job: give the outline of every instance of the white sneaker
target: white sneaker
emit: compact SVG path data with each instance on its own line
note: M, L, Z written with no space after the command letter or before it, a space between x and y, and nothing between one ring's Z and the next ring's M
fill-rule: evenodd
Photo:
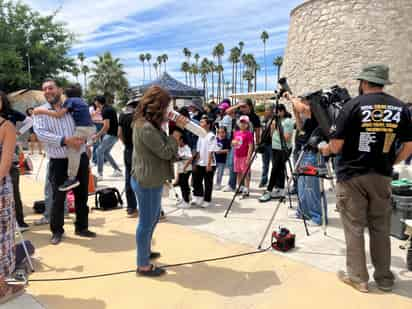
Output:
M197 206L201 206L201 197L194 196L191 202L190 201L190 205Z
M212 203L210 202L203 201L199 206L202 208L208 208L212 206Z
M112 177L122 177L123 175L123 173L119 170L115 170L111 176Z
M217 192L218 191L222 190L222 186L217 184L214 186L214 188Z
M178 208L183 209L187 209L191 208L191 205L188 203L184 201L182 201L178 206Z
M234 192L234 190L228 185L223 188L223 192Z

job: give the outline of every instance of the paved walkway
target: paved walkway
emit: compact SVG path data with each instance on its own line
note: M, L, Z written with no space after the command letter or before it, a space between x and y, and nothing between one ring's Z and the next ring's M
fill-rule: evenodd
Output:
M82 307L93 308L106 308L131 307L132 303L144 308L191 308L195 307L216 308L264 308L280 304L293 308L302 305L320 308L369 308L407 308L412 302L412 274L405 271L405 251L399 249L400 241L392 239L393 252L392 265L399 280L393 294L384 295L372 286L373 295L363 296L338 282L334 273L344 267L344 253L345 247L342 229L335 209L333 193L328 195L330 222L325 236L321 228L309 225L310 235L306 237L302 222L293 218L294 211L285 204L281 206L271 231L279 226L285 226L297 234L297 249L287 254L273 252L234 260L188 266L174 270L172 275L160 282L137 279L132 275L119 276L108 285L109 279L52 284L32 283L28 291L40 302L50 308ZM164 203L168 218L167 223L160 226L156 239L157 246L166 252L163 263L171 263L236 253L255 249L276 206L275 202L260 204L256 199L262 191L253 188L251 198L236 202L228 218L222 216L232 197L230 193L216 192L214 198L217 206L210 209L191 209L183 211L175 208L173 200L165 198ZM48 244L49 233L46 227L36 228L25 234L27 238L34 240L43 264L33 277L62 277L128 269L133 268L134 256L134 236L135 222L126 218L123 210L108 213L94 212L91 217L91 225L101 236L95 241L86 241L75 238L69 229L68 238L58 251ZM31 192L35 184L29 183L22 190L26 203L41 196L41 186L36 186L35 192ZM16 302L22 305L6 308L39 308L36 303L28 304L31 298L26 296ZM100 185L114 185L122 189L123 179L107 177ZM114 150L115 156L119 161L122 156L121 146L117 144ZM260 163L258 160L254 166L254 176L259 176ZM44 179L44 163L38 178ZM104 174L111 174L111 168L107 167ZM39 156L35 160L35 166L39 166ZM264 248L270 244L266 238ZM29 216L28 221L32 220L35 216ZM35 173L30 178L37 178Z

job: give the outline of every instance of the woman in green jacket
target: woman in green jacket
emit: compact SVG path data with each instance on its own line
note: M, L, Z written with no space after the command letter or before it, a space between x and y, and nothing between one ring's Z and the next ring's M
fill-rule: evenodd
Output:
M160 215L162 191L165 181L173 179L173 162L177 159L178 146L177 142L182 135L176 130L171 136L167 136L161 128L163 123L167 121L167 111L171 98L168 92L157 86L153 86L147 90L139 104L134 118L133 129L133 140L132 179L131 183L137 197L139 206L139 221L136 233L137 251L137 273L144 276L156 277L164 274L165 270L161 268L156 268L149 260L160 257L160 253L150 251L153 232L157 224ZM176 125L183 128L189 120L182 116L176 120Z

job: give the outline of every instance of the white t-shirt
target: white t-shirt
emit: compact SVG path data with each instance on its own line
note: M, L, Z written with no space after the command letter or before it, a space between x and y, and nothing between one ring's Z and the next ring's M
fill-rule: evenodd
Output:
M197 146L197 151L199 155L198 162L197 160L197 165L206 167L208 165L209 153L214 153L215 152L219 150L217 144L217 140L215 135L211 132L210 132L203 138L199 137L198 139ZM213 154L212 157L212 166L216 166L216 164L215 155Z
M185 171L184 168L186 164L192 157L192 153L190 147L187 145L178 148L178 156L180 160L177 163L177 171L179 174L188 172L192 170L192 164L189 164L186 169Z

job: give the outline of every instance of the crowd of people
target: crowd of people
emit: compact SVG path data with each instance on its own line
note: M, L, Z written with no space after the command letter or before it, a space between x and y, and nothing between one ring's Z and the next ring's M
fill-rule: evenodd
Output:
M284 104L266 104L264 116L258 116L250 99L231 102L228 98L217 104L213 102L203 105L197 100L179 109L180 116L172 121L167 118L172 98L167 91L155 85L146 91L143 97L131 99L118 118L116 108L107 103L104 96L97 96L90 106L83 100L80 86L75 84L62 90L54 79L45 80L42 87L47 103L30 111L26 115L12 110L4 92L0 92L0 215L0 299L21 293L23 287L9 284L4 280L15 268L14 244L15 220L19 229L26 228L19 189L19 174L16 165L16 122L33 122L30 140L41 142L49 159L45 187L46 210L43 218L36 224L50 224L51 244L57 245L63 240L66 193L72 189L75 199L75 235L91 238L98 236L89 228L88 190L90 162L95 162L99 180L103 179L103 170L106 162L112 166L115 178L124 174L110 152L119 139L124 144L125 187L128 217L140 219L136 233L137 255L137 274L156 278L166 272L150 262L161 255L151 247L154 230L162 215L161 205L162 193L165 183L180 187L182 199L178 206L187 209L192 207L213 208L213 192L217 190L228 192L239 191L241 200L250 198L251 162L255 152L261 153L262 167L259 186L262 190L261 203L295 193L298 197L297 218L305 218L319 225L327 219L322 211L319 177L296 176L291 187L286 186L292 167L299 157L299 167L322 167L325 163L324 156L337 155L334 164L338 182L337 191L337 207L341 214L347 245L347 271L339 274L341 280L363 292L368 292L368 276L363 245L363 228L368 227L370 231L372 262L375 267L374 279L382 290L391 290L394 278L390 270L389 218L390 212L390 179L393 164L407 159L412 153L412 125L410 112L406 105L383 92L383 87L389 83L389 70L385 65L367 66L360 76L360 96L345 105L331 133L329 143L313 143L313 137L319 126L309 101L303 97L292 97L288 92L283 96L290 104L292 115ZM206 133L197 137L186 127L190 121L198 124ZM227 184L223 183L225 171L228 175Z

